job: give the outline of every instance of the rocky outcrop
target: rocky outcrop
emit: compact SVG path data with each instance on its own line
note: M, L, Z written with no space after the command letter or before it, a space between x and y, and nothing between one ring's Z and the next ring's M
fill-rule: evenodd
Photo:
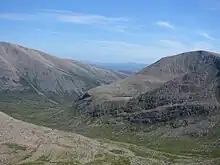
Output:
M182 119L186 123L182 123L183 125L187 124L187 120L184 120L184 118L191 117L207 116L208 115L213 113L217 110L218 106L209 104L202 104L204 105L193 103L195 104L181 104L169 106L158 107L154 109L146 110L136 113L130 114L127 120L133 123L156 124L155 123L161 122L165 122L174 121L177 119ZM177 125L173 124L172 125L173 127L177 127Z

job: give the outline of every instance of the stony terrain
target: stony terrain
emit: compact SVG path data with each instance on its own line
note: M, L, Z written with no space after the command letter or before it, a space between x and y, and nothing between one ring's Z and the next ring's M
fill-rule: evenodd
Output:
M132 99L127 103L125 111L129 113L134 113L130 119L131 121L136 122L152 123L159 122L176 121L178 126L178 120L183 120L187 123L185 127L187 127L192 123L199 123L200 120L205 120L204 117L207 116L211 117L211 116L220 114L219 107L219 91L220 79L219 75L220 71L220 57L210 54L206 52L201 52L190 56L182 55L176 57L182 58L183 65L191 64L185 68L189 69L185 74L173 79L173 80L167 82L158 88L141 95L136 98ZM204 124L202 130L205 131L207 127L211 127L220 121L218 120L213 120L209 119L210 124ZM193 132L192 130L188 129L188 133ZM196 120L192 120L193 117ZM176 63L179 64L178 60Z
M61 96L72 96L71 99L81 94L85 91L94 87L104 84L108 84L121 79L127 77L127 74L115 71L108 70L91 66L87 64L71 60L65 59L61 59L39 51L31 49L18 45L4 42L0 42L0 91L6 91L4 90L15 91L21 91L31 89L42 95L52 96L56 95Z
M199 134L199 135L206 134L217 124L220 122L220 118L216 117L220 115L219 106L220 65L220 57L216 54L203 51L197 51L164 58L144 69L132 78L135 80L141 82L141 83L134 87L130 78L108 85L89 90L84 96L86 98L80 98L76 103L76 107L80 113L85 113L96 118L99 118L107 115L111 118L126 122L140 124L168 124L171 128L171 135L176 136L190 135ZM120 101L116 95L125 90L123 98L128 97L126 102ZM139 88L141 95L135 96ZM118 84L118 87L111 90L113 86ZM135 88L128 89L129 84ZM145 78L145 80L139 78L140 76ZM109 89L112 93L106 93ZM107 96L105 101L103 98ZM127 85L123 86L125 82ZM121 90L117 91L118 88Z
M0 113L0 128L1 132L0 137L0 164L32 164L36 163L41 164L88 164L93 162L97 159L101 162L103 156L108 156L116 159L115 162L117 162L117 154L116 156L110 150L118 149L120 151L115 145L109 146L95 140L90 139L77 134L61 132L61 131L54 130L44 127L42 127L27 123L14 119L1 112ZM121 156L124 156L124 161L128 160L130 162L129 156L133 154L131 152L127 154L128 158L126 160L126 154L122 155ZM121 152L127 152L123 147ZM118 162L120 163L120 161L118 158ZM118 156L120 159L120 154ZM111 163L111 160L108 162Z
M94 165L98 164L103 165L156 165L162 164L167 165L171 163L176 165L187 164L214 164L218 162L218 159L211 159L207 160L200 156L194 157L167 153L145 148L130 144L104 140L93 140L77 134L64 132L50 129L45 127L38 126L20 121L12 118L0 111L0 164L3 165L37 165L78 165L82 164L89 165Z
M22 122L23 121L16 120L0 112L0 126L1 134L0 138L1 148L0 152L1 162L0 164L15 163L17 164L26 162L39 160L41 158L45 161L50 158L52 161L57 162L57 157L60 156L60 162L63 158L63 161L69 161L73 158L82 162L84 162L92 160L96 154L102 150L99 143L97 141L91 140L82 136L74 134L70 134L42 127L35 126L35 125ZM70 160L65 160L65 156L69 155ZM81 155L80 159L76 157L79 156Z

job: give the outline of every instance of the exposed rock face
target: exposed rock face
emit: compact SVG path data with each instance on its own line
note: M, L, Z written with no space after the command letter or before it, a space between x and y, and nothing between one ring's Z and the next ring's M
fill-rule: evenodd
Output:
M26 48L18 45L2 42L0 42L0 90L11 90L9 91L18 90L26 90L31 88L40 93L46 94L69 95L76 96L80 95L87 90L91 88L96 87L102 84L108 84L121 79L127 77L127 74L123 73L99 68L75 61L66 59L61 59L36 50Z
M201 104L207 103L211 105L218 105L219 93L219 88L218 90L220 84L219 69L220 58L216 56L208 54L207 52L202 52L199 54L191 55L192 61L190 59L188 72L183 75L179 74L181 75L165 83L160 87L143 94L135 98L130 100L127 104L128 107L131 107L130 111L138 111L132 108L133 104L143 110L146 110L168 105L171 106L177 104L188 104L192 103ZM185 59L185 55L181 55L183 56L183 62Z
M97 117L108 114L116 117L121 116L126 121L133 123L140 123L151 124L161 122L168 122L172 123L176 120L183 120L184 122L174 124L173 127L186 124L188 118L195 118L199 119L203 116L211 116L220 114L219 107L219 101L220 95L219 91L220 79L220 57L216 54L204 51L198 51L194 52L191 52L164 58L144 69L134 77L139 82L139 75L150 78L145 83L144 87L139 96L135 96L135 94L130 91L124 91L130 93L134 97L123 104L119 104L120 100L111 100L105 101L99 105L95 105L94 100L97 100L91 91L99 90L97 88L89 91L92 96L88 99L83 101L82 100L77 102L78 108L82 111L88 111L88 107L93 116ZM122 85L123 90L123 81L129 84L130 77L126 79L107 86L109 91L114 84ZM99 87L105 91L104 87Z

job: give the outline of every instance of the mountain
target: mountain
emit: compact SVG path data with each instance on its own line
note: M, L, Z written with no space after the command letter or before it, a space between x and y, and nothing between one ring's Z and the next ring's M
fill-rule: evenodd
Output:
M220 57L214 53L203 51L195 51L164 58L138 72L122 81L92 89L79 96L72 107L67 104L55 104L34 93L25 94L25 91L14 92L8 91L0 95L0 111L5 112L0 114L0 128L1 132L0 141L0 159L5 164L20 164L24 165L41 164L55 164L59 165L76 164L83 164L90 165L94 164L129 165L168 164L181 165L185 164L194 165L215 165L220 163L220 141L219 82ZM5 113L17 119L14 119L4 114ZM93 92L101 89L96 93ZM31 122L31 124L25 122Z
M193 57L195 57L201 53L213 54L214 53L197 51L195 52L189 52L174 56L169 57L165 57L158 61L153 64L146 67L134 75L130 76L127 78L120 81L118 81L109 85L105 85L97 87L92 89L87 92L89 95L93 96L93 100L96 100L96 102L99 102L115 100L120 100L125 101L133 97L146 92L154 89L161 86L162 85L166 82L187 73L191 66L189 65L195 65L190 63L194 61L191 61ZM194 63L197 62L195 58Z
M39 94L49 96L71 96L71 99L94 87L104 84L108 84L118 80L126 78L128 75L124 73L91 66L87 64L76 61L65 59L61 59L56 57L37 50L27 48L14 44L4 42L0 42L0 91L26 91L31 89Z
M147 66L147 64L137 63L132 62L116 63L112 63L96 62L90 62L88 63L94 66L110 69L112 70L119 71L127 73L135 73L139 71L143 68Z
M127 122L135 123L148 124L167 123L175 125L174 127L181 127L181 131L177 133L178 135L193 134L204 134L220 122L219 118L214 118L220 115L219 106L219 101L220 95L219 91L220 81L220 58L218 54L204 51L197 51L193 52L189 52L170 57L166 57L147 67L135 75L121 81L108 85L95 88L88 91L87 96L83 99L76 100L76 106L80 112L86 112L95 117L99 117L107 114L115 116ZM198 126L200 122L204 123L203 127Z
M130 76L127 78L120 81L115 82L109 85L105 85L94 88L86 92L91 95L96 101L126 100L157 88L161 86L166 82L182 76L190 72L194 72L194 70L198 72L204 71L208 67L202 58L210 57L218 57L218 55L214 53L203 51L196 51L190 52L180 54L175 56L165 57L151 65L150 65L134 75ZM205 63L206 65L202 64Z

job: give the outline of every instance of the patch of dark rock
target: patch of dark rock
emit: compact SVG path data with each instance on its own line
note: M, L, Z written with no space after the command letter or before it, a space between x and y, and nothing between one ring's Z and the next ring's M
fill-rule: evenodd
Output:
M172 122L169 124L174 128L184 127L188 126L188 121L186 120L176 120L178 121Z
M169 107L165 107L161 110L155 110L157 109L150 111L146 111L136 114L135 114L130 117L129 118L129 122L134 123L155 124L153 123L167 122L175 120L179 121L186 117L192 116L190 117L206 116L213 112L213 110L214 110L212 106L192 105L177 105L175 106ZM184 122L175 123L171 124L174 128L182 126L186 126L188 124L187 121L183 120Z
M113 152L111 153L118 154L124 154L126 152L121 150L115 149L113 149L109 151Z
M87 92L80 97L79 98L80 101L85 99L86 98L91 97L91 95Z

